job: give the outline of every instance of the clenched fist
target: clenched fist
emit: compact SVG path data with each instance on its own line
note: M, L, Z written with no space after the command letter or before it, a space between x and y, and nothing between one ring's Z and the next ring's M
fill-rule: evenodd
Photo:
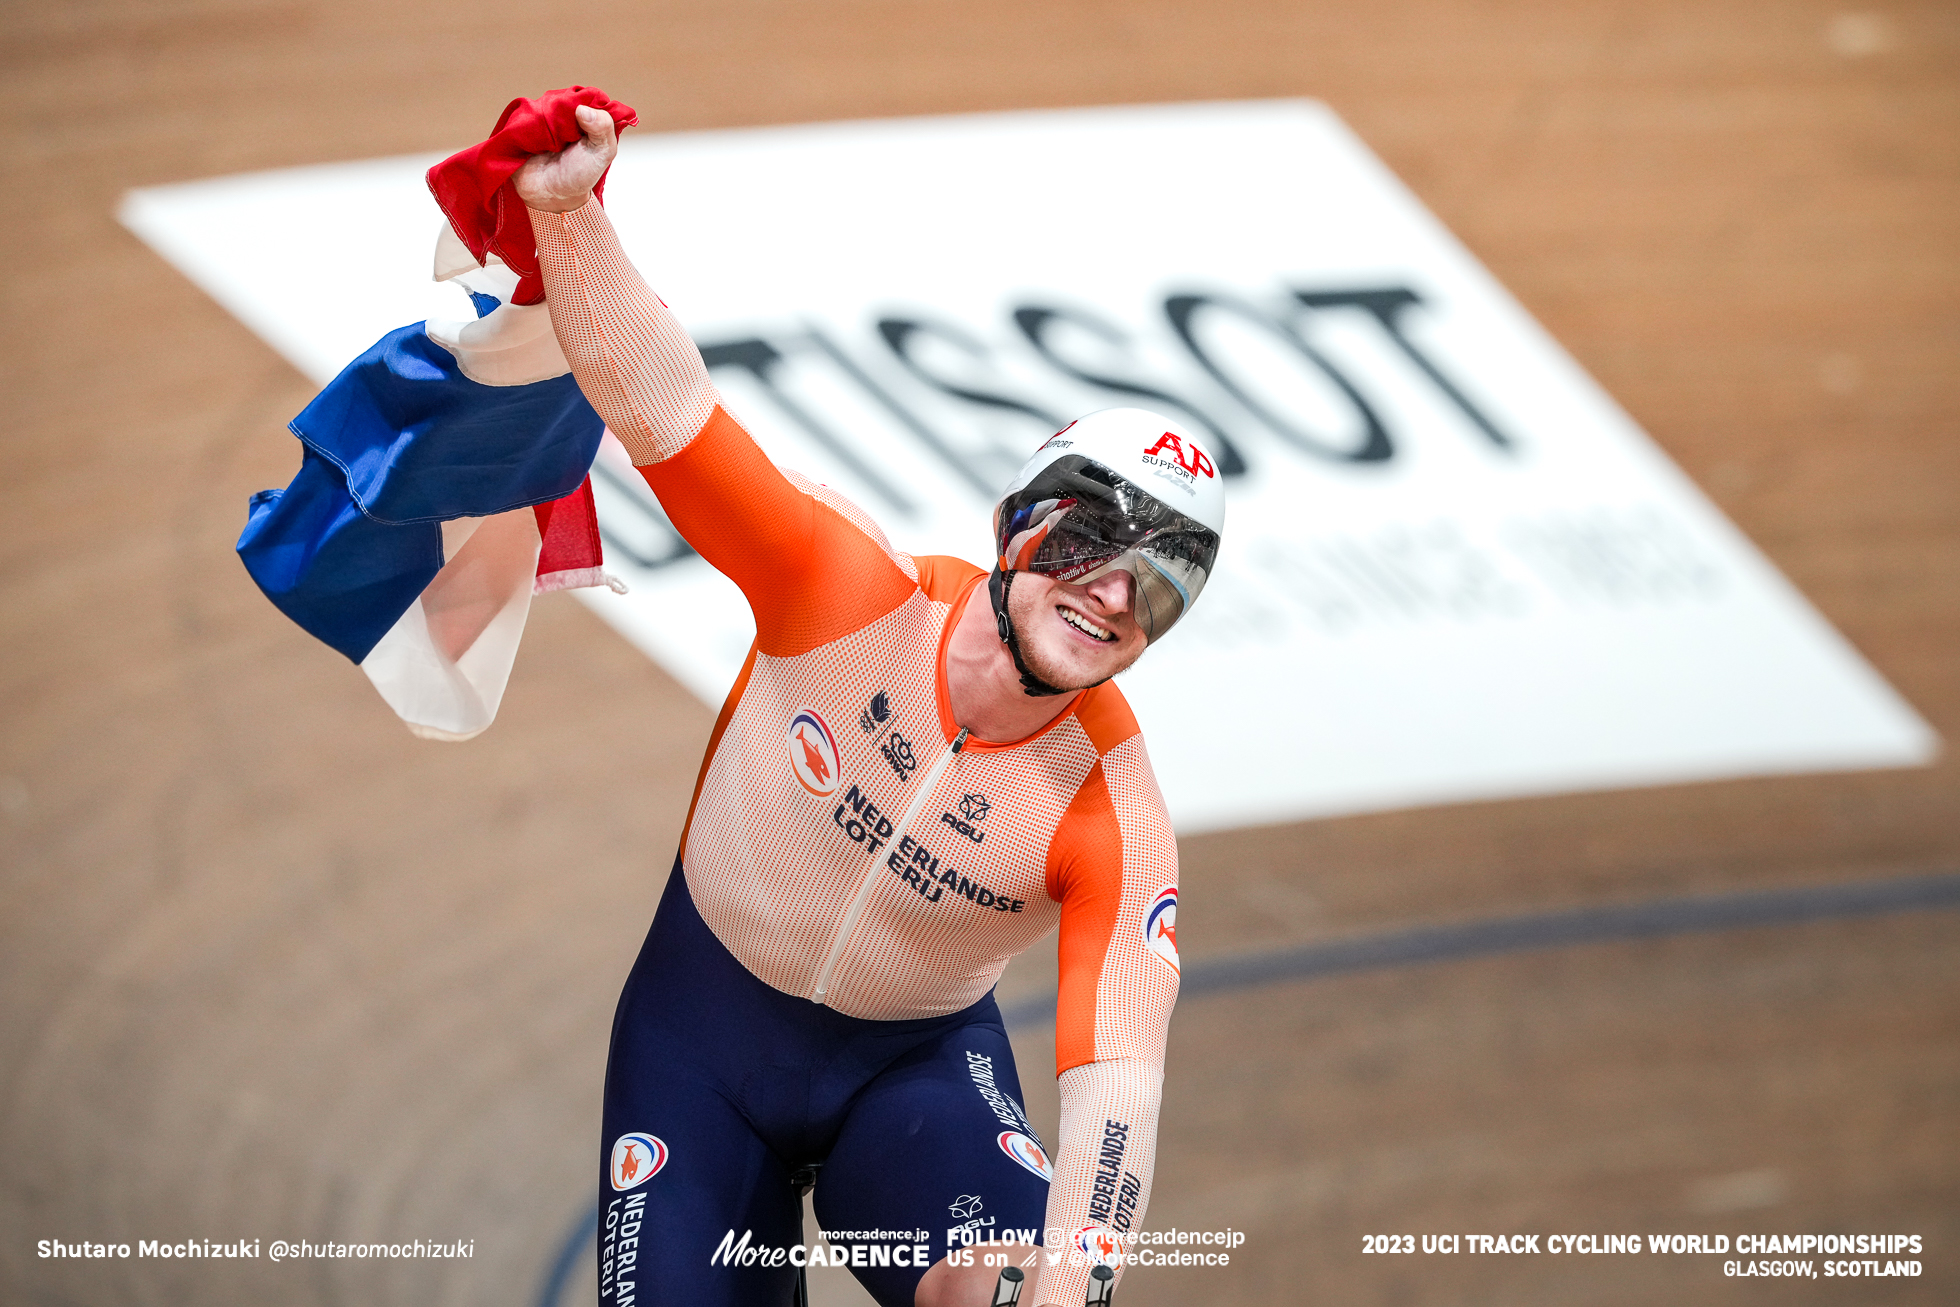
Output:
M511 178L518 195L530 209L553 212L568 212L582 207L616 155L618 144L613 118L606 111L582 105L574 111L584 138L556 152L533 155Z

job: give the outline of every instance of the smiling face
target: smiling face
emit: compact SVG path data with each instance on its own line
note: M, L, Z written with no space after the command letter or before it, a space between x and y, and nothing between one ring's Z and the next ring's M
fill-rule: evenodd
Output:
M1037 572L1018 572L1009 599L1010 614L1025 664L1038 678L1059 689L1076 689L1094 685L1130 667L1149 643L1133 614L1134 581L1127 571L1117 570L1082 585L1058 581Z

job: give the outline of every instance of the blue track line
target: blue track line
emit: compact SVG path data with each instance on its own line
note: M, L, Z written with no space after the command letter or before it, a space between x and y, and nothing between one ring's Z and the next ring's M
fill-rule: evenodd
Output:
M1378 933L1195 964L1184 969L1179 996L1186 999L1289 981L1524 951L1960 907L1960 872L1718 895L1686 896L1588 907ZM593 1245L599 1213L595 1202L568 1234L544 1283L539 1307L556 1307L580 1252ZM1053 1022L1055 996L1050 994L1003 1008L1003 1020L1010 1031Z
M591 1208L581 1215L563 1239L558 1252L544 1280L538 1300L540 1307L558 1307L566 1285L571 1278L580 1252L595 1249L599 1218L599 1209L596 1200Z
M1372 934L1196 964L1183 971L1179 998L1190 998L1294 980L1532 950L1859 917L1907 911L1960 907L1960 874L1940 873L1910 877L1719 895L1689 896L1498 918ZM1002 1012L1009 1029L1053 1021L1054 995L1016 1003Z

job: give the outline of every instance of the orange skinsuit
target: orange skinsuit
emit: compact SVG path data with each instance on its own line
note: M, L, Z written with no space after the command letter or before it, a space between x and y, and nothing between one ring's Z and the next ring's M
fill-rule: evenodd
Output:
M1150 1190L1167 1024L1179 985L1174 941L1151 912L1176 892L1175 842L1134 716L1113 684L1081 692L1048 728L1011 745L966 737L951 715L944 674L945 642L967 602L987 603L981 571L960 560L899 554L861 510L838 494L775 467L721 404L696 347L628 261L603 210L593 201L571 214L531 213L552 322L579 383L693 548L740 586L754 611L757 639L715 723L681 846L686 883L707 926L737 959L767 985L861 1019L898 1020L958 1012L989 992L1010 958L1060 923L1057 1043L1062 1116L1045 1226L1071 1250L1084 1227L1138 1230ZM1067 1257L1040 1275L1041 1303L1082 1303L1089 1269ZM1129 1125L1114 1203L1104 1123Z

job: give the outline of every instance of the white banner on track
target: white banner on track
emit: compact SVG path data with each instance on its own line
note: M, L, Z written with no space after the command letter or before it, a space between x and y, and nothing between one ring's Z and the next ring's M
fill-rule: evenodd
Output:
M992 498L1024 456L1074 415L1119 403L1157 407L1212 435L1230 475L1230 516L1219 568L1195 613L1123 678L1181 831L1420 804L1748 775L1924 764L1939 748L1930 730L1325 106L1283 101L1021 113L668 135L628 132L607 200L629 252L700 343L728 402L775 459L847 492L881 521L900 549L987 561ZM261 174L133 192L123 221L314 379L323 383L384 331L427 316L464 317L456 290L427 282L436 214L418 156ZM719 703L753 632L741 596L679 541L631 471L602 467L597 479L609 561L633 593L583 592L597 611L705 701Z

